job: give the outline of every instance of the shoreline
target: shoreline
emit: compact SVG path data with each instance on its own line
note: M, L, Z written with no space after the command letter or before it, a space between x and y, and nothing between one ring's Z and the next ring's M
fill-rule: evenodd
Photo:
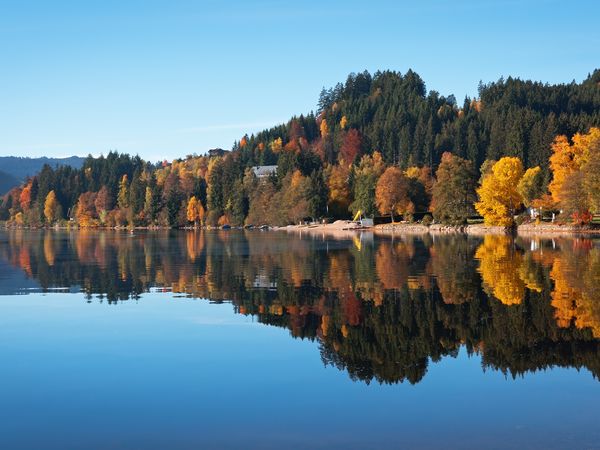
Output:
M15 229L30 230L61 230L68 231L95 230L99 231L103 230L124 231L133 232L137 230L156 231L179 230L214 230L221 231L236 230L259 231L279 231L326 234L334 236L353 236L360 232L369 232L379 235L404 234L421 235L465 234L474 236L497 235L546 236L600 236L600 226L582 227L570 225L548 224L525 224L512 228L479 224L462 225L458 226L438 224L426 225L415 223L405 223L383 224L367 227L362 226L349 220L338 220L332 223L299 225L247 227L231 227L227 228L206 226L176 228L159 226L117 227L90 227L68 226L38 227L28 227L0 226L0 228L7 230Z
M600 227L580 227L569 225L545 224L525 224L512 228L475 224L458 226L435 224L429 226L421 224L403 223L376 225L372 227L362 227L350 221L337 221L332 224L300 225L291 225L284 227L277 227L271 228L277 231L344 234L369 231L379 235L402 234L424 235L463 234L475 236L500 235L539 236L543 235L554 236L566 235L570 236L593 235L600 235ZM345 224L338 223L345 222Z

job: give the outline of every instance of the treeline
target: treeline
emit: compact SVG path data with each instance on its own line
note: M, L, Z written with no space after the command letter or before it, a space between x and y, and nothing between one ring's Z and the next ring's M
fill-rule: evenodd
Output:
M112 153L103 158L88 158L81 169L43 167L42 172L5 196L0 203L0 218L16 225L38 226L72 219L82 226L162 226L177 227L193 224L224 225L267 224L282 225L308 218L345 218L360 211L367 216L389 214L411 219L415 213L431 212L437 221L457 223L478 211L490 223L507 224L528 205L555 211L571 209L561 204L562 195L553 184L564 164L552 157L567 145L577 147L577 136L595 136L593 127L600 126L600 69L581 83L550 85L510 78L479 86L479 97L458 103L454 97L427 90L422 79L411 70L404 74L389 72L351 74L344 84L321 91L317 112L293 118L287 123L238 140L231 151L218 157L194 156L154 165L129 156ZM526 170L540 167L526 177L529 191L513 195L509 206L484 198L494 177L484 189L484 179L503 158L511 158L520 175L513 185L518 185ZM598 208L593 176L583 179L596 148L594 139L583 138L586 147L571 173L582 172L580 183L567 189L587 198L585 211L571 211L562 218L584 221ZM268 165L278 167L270 176L257 177L252 167ZM495 172L508 167L505 159Z

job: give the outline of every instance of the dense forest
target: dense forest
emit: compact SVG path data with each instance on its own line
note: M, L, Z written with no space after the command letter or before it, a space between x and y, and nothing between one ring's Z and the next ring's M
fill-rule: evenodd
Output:
M592 240L559 238L545 240L488 235L483 238L461 235L451 235L373 239L366 236L334 241L313 235L291 238L285 233L265 233L254 229L240 232L193 230L175 232L168 230L128 233L83 230L74 232L47 230L32 232L17 229L0 232L0 260L20 269L45 292L81 290L89 302L143 301L144 293L152 289L169 291L184 297L232 303L238 314L251 315L260 323L287 328L293 337L318 341L323 362L347 371L353 379L386 383L419 382L425 375L431 362L458 355L460 348L481 354L483 366L515 375L555 366L588 368L596 378L600 376L600 306L597 289L600 272L600 248Z
M591 213L600 212L600 181L596 175L600 158L600 122L600 70L596 70L581 83L552 85L509 78L479 86L478 97L459 102L451 95L446 97L433 90L428 91L421 77L411 70L404 74L392 71L351 74L345 82L321 91L316 111L254 135L241 137L231 151L209 156L193 156L153 165L138 158L113 152L99 158L88 157L80 169L48 166L3 197L0 206L0 219L16 226L40 226L72 219L81 226L153 226L290 224L309 218L348 218L352 214L401 216L409 221L418 213L431 213L436 221L458 223L477 213L490 224L509 225L527 206L565 212L563 220L590 221ZM265 176L255 166L272 166Z

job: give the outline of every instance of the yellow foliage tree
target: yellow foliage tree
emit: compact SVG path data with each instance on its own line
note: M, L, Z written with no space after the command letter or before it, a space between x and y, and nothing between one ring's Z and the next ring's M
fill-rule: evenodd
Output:
M283 146L281 137L274 139L271 144L271 150L276 154L282 151Z
M476 209L484 218L486 225L505 226L512 226L514 223L514 215L516 211L520 206L522 202L522 197L517 188L519 182L523 175L523 166L521 160L517 157L504 157L494 164L490 173L483 178L480 188L477 191L480 200L475 205Z
M421 170L419 167L413 166L406 169L405 173L408 178L417 179L421 176Z
M329 131L328 125L325 119L324 118L321 122L320 127L320 132L322 137L326 137L328 135Z
M340 127L342 130L346 128L347 124L348 121L346 116L345 115L341 118L340 123Z
M195 196L193 196L189 199L187 207L187 221L192 222L196 225L197 222L199 218L198 210L198 206L199 202Z
M25 225L24 224L24 214L21 212L19 212L15 214L14 218L14 222L19 226Z
M58 211L59 205L57 201L56 195L54 190L51 190L46 197L44 205L44 215L48 224L54 223L58 218Z

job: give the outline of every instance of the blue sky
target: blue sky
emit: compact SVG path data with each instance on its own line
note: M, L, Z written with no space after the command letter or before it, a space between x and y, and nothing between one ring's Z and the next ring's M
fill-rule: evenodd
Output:
M509 75L555 83L583 80L600 62L600 1L513 0L479 1L295 1L71 1L0 1L0 155L42 156L95 155L114 149L154 160L204 152L213 147L230 148L236 138L314 109L321 88L344 80L349 73L369 69L416 70L429 87L445 95L454 93L459 101L466 95L475 96L479 80L490 81Z

